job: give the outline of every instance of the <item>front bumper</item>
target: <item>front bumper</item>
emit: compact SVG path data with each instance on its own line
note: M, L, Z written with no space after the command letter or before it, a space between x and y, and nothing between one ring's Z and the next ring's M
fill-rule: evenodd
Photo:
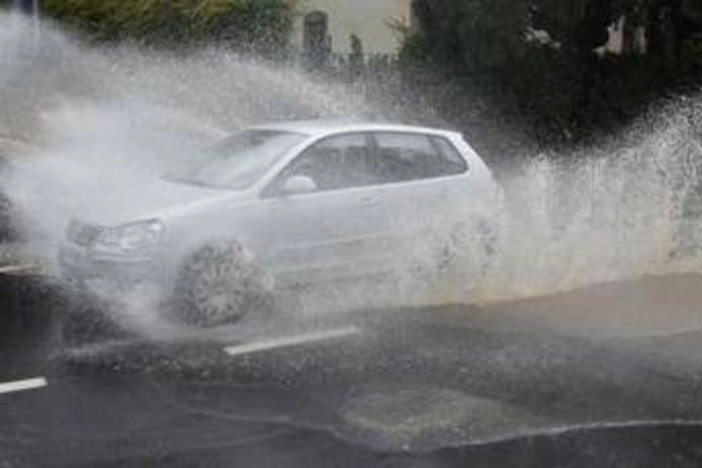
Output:
M89 249L75 246L63 246L59 251L58 260L61 278L72 285L79 287L85 287L94 282L107 282L124 286L144 284L157 284L162 282L164 276L162 271L152 259L144 258L110 257L98 256Z

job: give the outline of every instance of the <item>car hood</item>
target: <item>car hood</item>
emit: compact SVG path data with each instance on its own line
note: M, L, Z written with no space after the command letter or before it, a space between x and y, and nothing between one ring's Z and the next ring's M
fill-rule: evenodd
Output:
M232 198L245 198L243 192L203 187L169 180L163 179L151 180L147 183L138 184L126 191L120 191L111 194L104 200L97 201L82 212L81 221L104 226L114 226L147 219L161 218L210 200L218 198L225 194Z

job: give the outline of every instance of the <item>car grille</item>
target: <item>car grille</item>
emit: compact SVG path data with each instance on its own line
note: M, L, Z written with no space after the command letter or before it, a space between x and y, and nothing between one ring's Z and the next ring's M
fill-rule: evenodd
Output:
M95 241L100 234L102 229L99 226L86 224L73 220L69 223L66 236L69 241L83 247L88 246L95 242Z

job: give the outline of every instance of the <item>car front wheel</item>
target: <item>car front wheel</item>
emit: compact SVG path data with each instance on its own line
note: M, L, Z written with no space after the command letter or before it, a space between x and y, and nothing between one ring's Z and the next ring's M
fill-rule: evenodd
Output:
M236 323L252 313L263 313L271 309L274 303L273 284L271 277L264 272L253 256L237 243L229 240L209 244L196 250L185 258L175 280L173 295L173 307L178 320L188 325L207 328Z

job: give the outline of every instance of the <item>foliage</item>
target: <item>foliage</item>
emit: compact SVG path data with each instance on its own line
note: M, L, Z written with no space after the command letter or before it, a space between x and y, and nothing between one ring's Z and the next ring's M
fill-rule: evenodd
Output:
M93 41L104 42L135 41L149 46L166 47L196 46L212 42L231 46L239 50L273 55L286 47L292 27L294 16L294 2L283 0L43 0L42 5L43 13L80 31Z
M410 71L408 78L419 87L440 89L442 82L459 83L467 95L480 95L499 109L502 117L525 129L539 145L551 147L560 144L586 141L625 125L642 112L652 102L697 82L700 46L691 41L680 7L687 1L651 0L456 0L414 0L419 31L407 37L401 55L405 68ZM595 50L605 45L610 37L608 29L617 25L624 17L624 49L618 54L596 54ZM635 38L645 28L646 47L639 51ZM435 70L417 80L417 70ZM447 107L439 113L461 113Z

